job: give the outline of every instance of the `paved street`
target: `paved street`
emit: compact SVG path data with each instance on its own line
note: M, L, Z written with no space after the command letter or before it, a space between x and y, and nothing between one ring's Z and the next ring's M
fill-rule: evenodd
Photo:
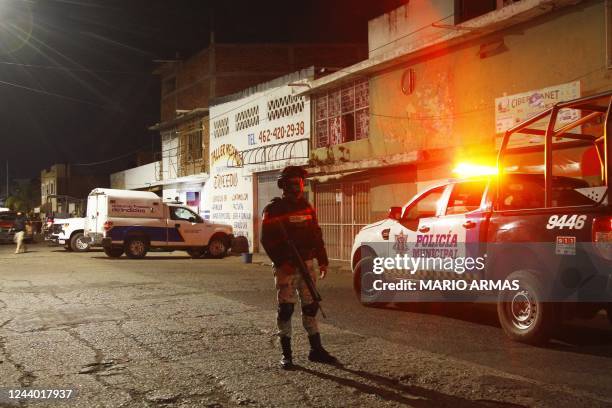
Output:
M214 406L413 406L417 407L612 406L612 331L603 315L592 321L570 324L547 348L538 348L509 342L497 325L494 310L479 305L412 306L400 309L376 309L360 307L351 292L349 272L335 268L320 286L328 319L321 324L324 343L344 364L340 368L307 362L307 340L300 326L300 319L294 319L294 351L298 369L285 373L276 368L280 354L275 339L274 292L270 267L259 263L246 265L238 258L192 260L183 253L150 253L145 260L109 259L102 252L70 253L41 244L31 246L29 254L13 255L13 245L0 245L0 386L4 388L1 406L17 406L17 402L6 400L6 388L75 388L78 395L70 400L31 404L38 406Z

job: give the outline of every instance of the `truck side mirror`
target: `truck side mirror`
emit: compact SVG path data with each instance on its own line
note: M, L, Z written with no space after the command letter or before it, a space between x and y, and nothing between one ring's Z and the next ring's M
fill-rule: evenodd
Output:
M189 220L191 223L196 223L196 218L194 217L190 217Z
M400 207L395 207L395 206L389 208L388 217L389 219L398 220L401 218L401 214L402 208Z

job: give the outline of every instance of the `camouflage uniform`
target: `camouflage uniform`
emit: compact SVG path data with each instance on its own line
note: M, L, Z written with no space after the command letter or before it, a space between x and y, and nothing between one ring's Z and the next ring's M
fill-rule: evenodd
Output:
M296 304L296 291L299 296L301 308L308 310L308 306L313 304L313 299L299 271L293 265L285 264L280 267L274 267L275 283L277 291L277 298L278 304ZM312 313L306 314L302 309L302 324L309 336L318 333L318 326L316 318ZM283 320L277 319L278 333L281 336L292 337L292 329L291 320ZM307 266L314 283L316 283L317 275L314 269L312 259L305 262Z

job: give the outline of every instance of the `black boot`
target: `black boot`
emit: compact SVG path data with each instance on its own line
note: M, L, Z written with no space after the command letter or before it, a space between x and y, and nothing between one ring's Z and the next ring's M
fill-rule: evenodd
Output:
M310 343L311 349L308 357L310 361L323 363L328 364L338 364L338 360L330 354L322 347L321 342L320 333L308 337Z
M291 338L286 336L280 336L280 342L282 349L282 353L283 357L280 361L281 368L287 370L293 368L292 356L291 343Z

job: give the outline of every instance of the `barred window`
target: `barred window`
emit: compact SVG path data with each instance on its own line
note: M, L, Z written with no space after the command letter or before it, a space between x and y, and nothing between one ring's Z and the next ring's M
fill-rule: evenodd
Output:
M203 129L202 125L202 121L196 121L187 128L184 132L184 137L181 138L181 142L183 145L183 154L185 155L184 160L190 161L197 160L201 159L203 154L202 137Z
M359 80L339 88L317 96L315 100L315 137L316 147L325 147L355 140L363 139L368 137L369 123L369 85L367 80Z
M201 128L196 131L190 134L188 138L190 157L191 155L191 160L196 160L202 158L202 130Z

